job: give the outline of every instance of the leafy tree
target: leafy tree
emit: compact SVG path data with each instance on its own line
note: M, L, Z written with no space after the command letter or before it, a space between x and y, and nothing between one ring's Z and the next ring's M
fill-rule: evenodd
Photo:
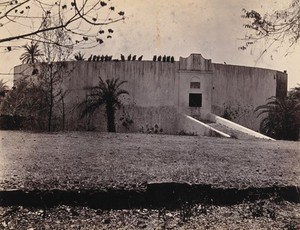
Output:
M0 31L2 35L8 28L12 34L9 37L0 37L0 43L4 43L11 42L7 46L7 50L11 51L15 46L13 42L17 42L21 39L30 39L35 42L50 43L59 46L64 45L60 42L52 41L40 35L45 32L52 31L62 30L73 36L72 37L72 43L80 45L80 43L89 41L89 45L102 43L106 37L104 27L125 19L124 15L125 13L113 5L113 1L87 0L78 1L78 0L67 1L63 0L22 0L16 1L13 0L9 1L2 1L0 4ZM43 26L44 22L50 18L56 22L58 22L47 27ZM10 28L14 28L14 30L10 30Z
M64 79L68 79L69 75L74 69L67 69L66 62L56 62L54 63L41 63L38 65L32 65L32 68L26 66L26 70L30 73L28 75L24 72L22 78L17 81L13 90L7 94L7 95L3 100L1 114L13 117L22 117L25 129L34 129L51 131L65 128L65 119L66 115L65 102L65 98L69 92L68 90L63 87L63 83ZM29 122L31 118L33 122ZM28 125L24 123L28 121Z
M33 64L37 62L39 62L40 59L43 55L42 51L39 48L39 44L37 43L32 42L30 45L27 44L22 47L25 49L25 52L21 55L20 60L25 64Z
M293 140L298 140L299 136L300 126L300 120L298 116L300 111L300 105L299 100L296 100L290 97L280 98L275 97L271 97L265 105L258 106L255 111L259 111L258 116L265 115L261 122L260 127L260 131L264 134L276 139Z
M290 47L298 43L300 36L300 0L292 0L288 8L281 10L277 10L273 12L263 15L255 10L248 10L244 9L242 17L248 20L244 26L250 30L250 34L246 35L246 43L239 49L244 49L260 40L265 40L268 44L263 52L264 53L271 47L278 43L278 47L284 43L289 44Z
M119 78L113 79L108 79L104 82L100 76L99 78L99 82L98 86L90 87L86 88L89 92L86 101L82 102L79 106L83 109L81 114L81 118L82 118L88 115L94 114L97 109L103 105L105 105L106 116L107 122L107 132L116 132L115 125L115 112L117 108L121 106L120 96L128 93L127 91L119 88L127 81L120 81Z
M5 115L11 117L16 121L22 118L22 124L23 128L28 129L35 129L44 130L46 126L46 119L48 105L47 96L47 92L40 86L38 82L34 82L27 80L23 79L17 83L13 90L8 93L4 99L0 109L1 115Z

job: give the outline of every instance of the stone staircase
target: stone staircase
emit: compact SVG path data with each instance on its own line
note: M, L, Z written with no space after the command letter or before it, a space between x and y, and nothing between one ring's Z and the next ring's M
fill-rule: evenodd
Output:
M236 130L230 128L224 125L215 123L208 123L208 125L216 129L229 135L233 138L247 140L258 139L258 138L243 132Z
M222 124L213 122L209 120L200 119L199 117L194 116L192 117L204 123L217 130L227 134L231 136L232 138L246 140L251 140L258 139L258 138L241 131L233 129Z

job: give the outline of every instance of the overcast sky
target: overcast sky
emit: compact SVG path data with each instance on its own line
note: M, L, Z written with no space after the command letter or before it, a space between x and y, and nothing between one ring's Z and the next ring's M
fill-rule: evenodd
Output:
M144 55L144 59L152 59L153 55L168 55L175 56L176 61L181 57L186 57L193 53L201 53L203 57L210 59L214 62L238 65L254 66L278 70L280 71L287 70L289 77L288 84L289 88L294 87L300 82L300 44L295 48L294 52L284 58L285 48L283 47L281 52L270 53L258 59L260 52L264 49L264 44L259 44L250 49L243 52L237 48L243 44L241 40L247 31L243 26L244 21L241 17L243 8L250 9L254 9L260 12L270 11L274 9L282 9L287 6L289 1L253 0L150 0L115 0L116 9L124 10L127 16L125 22L120 22L109 27L114 29L113 39L107 41L100 46L91 50L83 50L87 57L91 54L104 54L113 55L118 58L120 53L127 55L131 54ZM11 53L1 52L0 73L12 73L13 66L20 64L19 56L21 51L15 51ZM10 28L5 31L0 31L0 37L7 36L7 32L12 32L14 28ZM12 84L12 76L1 75L0 77Z

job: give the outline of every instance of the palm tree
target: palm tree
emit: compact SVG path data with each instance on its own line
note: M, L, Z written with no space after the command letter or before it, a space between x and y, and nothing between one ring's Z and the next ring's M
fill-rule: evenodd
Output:
M271 137L276 139L293 140L298 140L299 136L300 124L299 118L297 115L300 111L300 105L299 101L294 99L290 97L281 98L275 97L271 97L265 105L258 106L255 111L259 111L258 117L259 116L265 115L260 124L260 131L265 134Z
M290 91L289 91L288 95L290 98L294 98L295 100L299 100L300 102L300 84L297 85L299 86L294 88Z
M32 64L38 62L40 57L44 55L43 54L41 50L39 48L39 44L37 43L31 42L31 44L29 45L27 44L22 47L26 50L25 51L20 57L20 61L21 60L23 64Z
M74 56L75 60L78 61L84 61L85 60L84 55L84 53L83 55L80 51L74 54Z
M107 132L116 132L115 125L115 112L117 108L121 106L120 96L128 93L126 90L120 89L120 86L127 82L125 81L120 81L119 78L113 79L108 79L104 82L100 76L99 78L99 82L98 86L86 88L90 91L87 97L87 100L81 103L80 106L85 106L81 114L81 119L87 115L92 115L97 109L103 105L105 105L107 124Z

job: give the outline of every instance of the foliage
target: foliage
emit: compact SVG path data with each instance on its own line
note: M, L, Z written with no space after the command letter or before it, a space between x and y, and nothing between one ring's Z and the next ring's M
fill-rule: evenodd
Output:
M271 97L265 105L258 106L255 111L259 111L258 117L259 116L265 115L261 122L260 127L260 131L265 134L271 137L276 139L293 140L298 140L299 136L300 126L299 111L300 113L300 105L299 101L294 99L290 97L280 98L275 97Z
M47 93L47 103L48 115L47 113L48 121L48 129L49 133L52 130L53 122L52 122L54 115L53 111L55 106L61 101L62 125L64 130L65 124L65 111L64 98L67 94L67 90L63 90L62 86L63 78L62 72L64 69L64 65L63 61L67 60L73 49L69 36L66 32L61 29L53 30L41 32L41 37L52 42L47 42L42 44L42 52L39 48L38 43L32 42L30 46L28 45L24 46L26 52L21 55L21 59L23 63L32 64L31 66L33 70L31 74L35 78L42 90ZM42 25L43 28L50 28L54 22L53 23L53 19L45 18ZM39 57L43 57L42 61L47 62L38 66L33 64L39 61ZM27 76L22 76L25 78ZM60 44L59 46L56 44Z
M36 42L31 42L30 45L27 44L22 47L25 49L25 52L21 55L20 60L25 64L32 64L38 62L43 55L42 51L39 48L39 44Z
M18 116L2 115L0 115L0 129L3 130L19 130L21 127L21 123L22 125L23 118Z
M93 115L100 106L105 105L107 124L107 128L108 132L116 132L115 125L115 110L121 106L120 96L128 93L127 91L119 88L127 81L120 81L119 78L112 79L108 79L104 82L100 76L98 86L90 87L86 88L89 92L86 101L82 102L79 106L83 109L81 114L81 118L82 118L88 115Z
M106 30L103 29L103 27L125 19L125 13L116 8L113 4L113 1L108 0L107 2L98 0L84 0L80 1L76 0L71 1L57 0L25 0L21 1L5 1L0 3L0 31L3 35L7 29L12 33L7 37L4 36L0 38L0 43L12 42L7 47L7 51L11 51L15 46L13 42L17 42L21 39L28 39L45 43L53 44L57 46L63 46L61 39L58 43L42 36L42 33L52 31L63 31L72 36L72 44L76 44L80 45L82 42L89 43L89 46L94 46L102 43L107 37L105 34ZM55 23L48 27L44 27L43 25L50 17ZM111 29L108 35L111 37ZM10 28L14 28L14 30L10 30Z
M293 88L290 92L289 90L289 94L288 94L290 98L297 100L299 100L300 102L300 84L298 84L298 87Z
M5 84L8 83L3 81L5 80L1 79L0 79L0 92L7 90L8 90L8 86Z
M178 132L178 135L187 136L196 136L198 135L192 132L188 132L184 130L182 130Z
M48 103L47 97L48 97L47 93L38 83L34 83L27 80L23 80L18 82L13 90L5 97L1 106L1 115L4 115L19 119L22 118L21 126L26 129L37 129L41 130L45 129L46 121L45 117L47 113Z
M246 105L248 106L243 106L239 104L238 104L235 106L226 105L224 102L223 107L224 105L224 109L222 117L228 120L232 121L240 118L246 116L250 112L252 108L251 107L253 106Z
M5 96L5 91L8 90L8 86L5 84L8 83L3 81L5 80L1 79L0 80L0 96Z
M74 55L74 59L77 61L81 61L85 60L84 55L84 54L79 51L80 52L75 53Z
M119 119L122 124L122 126L127 130L125 131L129 131L130 130L130 126L134 123L132 117L129 113L125 111L124 107L123 106L123 110L121 115Z
M298 43L300 36L300 26L299 28L300 20L300 0L292 0L292 1L288 8L281 10L277 10L269 14L262 15L262 14L254 10L243 10L244 14L241 16L249 21L244 25L244 27L250 29L250 33L245 38L246 42L244 46L240 47L241 49L245 49L259 40L263 39L267 41L268 45L265 49L263 53L267 51L270 47L278 43L279 46L284 43L288 43L290 47Z
M22 123L23 129L32 129L53 131L59 129L64 129L65 125L65 116L66 112L65 105L65 98L68 93L69 92L62 87L63 80L68 77L68 71L64 68L66 63L60 62L51 64L43 63L39 65L32 65L31 68L33 69L34 75L25 75L15 84L15 89L8 93L8 94L3 100L1 114L14 117L18 116L24 118ZM31 119L34 122L30 122Z
M65 65L63 61L67 61L73 50L73 46L71 38L67 32L60 28L60 29L45 31L41 33L41 37L46 40L52 42L43 42L43 49L44 57L43 61L48 63L40 66L39 80L41 81L41 85L48 94L48 100L49 104L48 113L48 130L49 132L53 130L53 123L52 121L54 117L54 109L60 102L61 106L57 106L61 112L62 118L62 128L64 131L65 125L65 104L64 99L68 92L68 90L63 89L62 85L63 79L63 70L66 78L67 77L68 71L65 70ZM60 17L58 22L51 18L45 17L41 28L50 28L54 25L59 25L62 19Z

